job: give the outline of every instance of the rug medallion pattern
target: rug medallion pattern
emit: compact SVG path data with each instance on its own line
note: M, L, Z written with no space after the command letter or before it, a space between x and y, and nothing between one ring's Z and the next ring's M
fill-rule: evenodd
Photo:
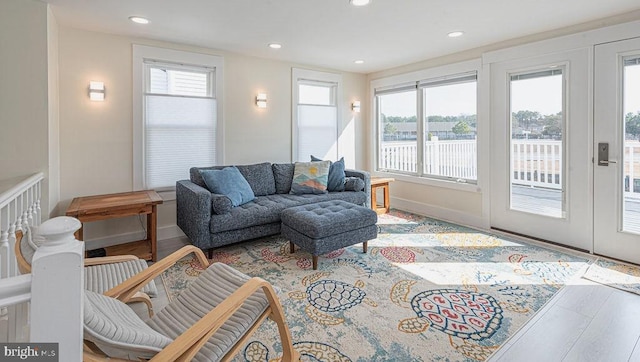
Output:
M224 262L249 275L262 277L277 287L296 348L307 361L484 361L527 321L568 281L583 274L591 260L420 216L393 210L388 214L379 216L379 237L369 242L369 253L363 254L360 244L332 252L319 258L319 270L312 270L310 254L300 251L290 254L287 240L277 236L220 248L214 254L213 261ZM234 361L278 361L281 354L275 323L269 321L262 325ZM170 296L175 296L202 271L192 258L185 258L163 275Z

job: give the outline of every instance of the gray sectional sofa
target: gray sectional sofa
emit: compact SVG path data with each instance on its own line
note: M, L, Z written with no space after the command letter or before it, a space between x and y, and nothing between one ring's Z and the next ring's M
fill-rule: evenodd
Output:
M202 168L194 167L190 169L190 180L181 180L176 183L177 224L188 237L192 244L204 250L208 250L233 243L280 233L281 223L280 215L283 210L291 207L331 200L342 200L355 204L370 207L370 175L367 171L345 170L346 180L345 191L316 194L295 195L290 193L294 170L294 163L265 163L236 166L252 188L256 198L252 201L237 207L232 207L230 199L226 196L211 193L207 188L200 174L200 170L221 169L229 166L218 166Z

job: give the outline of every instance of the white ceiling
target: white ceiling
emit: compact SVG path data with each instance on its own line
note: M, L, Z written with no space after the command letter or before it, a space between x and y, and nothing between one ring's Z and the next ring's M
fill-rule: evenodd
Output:
M368 73L499 42L510 39L621 14L640 9L639 0L375 0L367 7L354 7L346 0L73 0L43 0L51 5L59 25L103 32L143 37L200 46L243 54L355 72ZM147 25L134 24L127 19L131 15L145 16L152 22ZM459 38L448 38L446 33L460 29L466 34ZM284 46L281 50L273 50L266 46L271 42L279 42ZM357 58L366 62L361 65L353 64Z

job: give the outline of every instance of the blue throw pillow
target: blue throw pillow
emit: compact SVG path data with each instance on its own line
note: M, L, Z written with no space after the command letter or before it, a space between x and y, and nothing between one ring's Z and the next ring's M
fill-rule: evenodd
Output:
M335 162L332 162L329 171L327 189L329 192L336 191L345 191L344 183L345 185L345 169L344 158L342 157L341 159ZM311 155L311 162L323 161L318 158Z
M240 172L237 167L233 166L217 170L201 170L200 173L208 189L213 193L227 196L231 201L233 207L239 206L255 199L255 196L248 182Z

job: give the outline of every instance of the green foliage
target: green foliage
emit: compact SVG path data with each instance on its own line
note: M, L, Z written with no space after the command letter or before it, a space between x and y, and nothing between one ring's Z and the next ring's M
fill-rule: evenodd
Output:
M625 132L629 135L633 135L635 139L640 139L640 111L635 114L630 112L625 115Z
M456 134L456 135L467 134L471 132L471 128L469 124L465 121L459 121L459 122L455 124L452 128L452 132Z
M396 123L416 122L418 117L414 116L409 117L389 116L385 116L383 113L383 122Z
M549 138L558 139L562 137L562 123L563 117L561 111L555 114L543 115L536 111L525 110L512 113L512 124L513 130L517 133L524 131L528 134L528 138Z
M391 123L385 123L384 126L384 134L387 135L392 135L396 133L397 132L397 128Z
M442 116L438 115L428 116L426 120L430 123L435 122L465 122L469 125L475 127L477 122L476 115L466 115L462 114L457 116Z
M523 130L530 131L532 127L541 123L542 117L539 112L533 111L526 110L522 111L512 113L512 118L513 126L516 127L522 128Z

